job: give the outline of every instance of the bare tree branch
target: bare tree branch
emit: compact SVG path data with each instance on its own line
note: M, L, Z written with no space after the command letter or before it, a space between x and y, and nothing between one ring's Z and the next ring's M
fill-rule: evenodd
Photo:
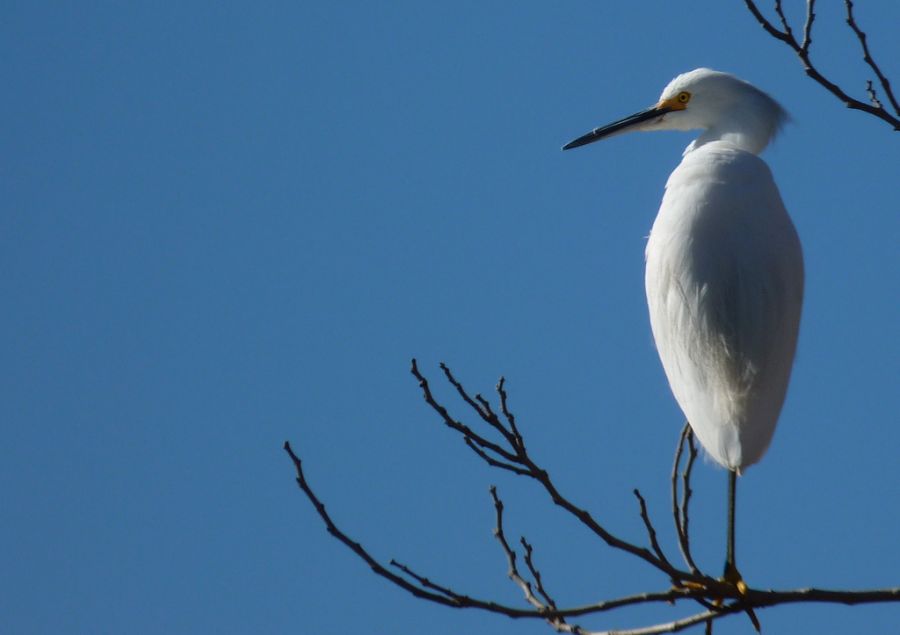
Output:
M782 4L781 0L775 0L775 11L780 21L786 36L790 38L794 38L792 30L787 21L782 9ZM813 15L813 5L815 0L810 0L808 7L808 14ZM808 22L811 22L811 18Z
M508 575L521 589L527 601L540 611L549 612L557 608L555 602L544 589L540 574L532 562L532 546L522 537L521 542L525 550L525 561L535 582L534 586L520 574L516 563L517 554L510 546L503 529L503 504L496 492L496 488L492 486L490 491L494 502L496 513L496 526L494 532L504 551L509 568ZM677 632L700 622L712 623L714 619L727 615L738 609L737 605L721 608L715 608L709 611L666 623L635 629L607 631L600 632L588 631L577 625L569 624L564 617L548 615L547 622L558 632L564 632L576 635L651 635L655 633ZM635 490L638 501L644 501L639 493ZM534 589L536 587L542 599L535 596Z
M507 560L508 568L508 576L522 591L527 602L543 613L556 608L556 605L543 588L539 575L533 567L530 547L526 549L526 561L541 595L544 599L540 599L535 595L531 583L521 576L517 566L517 554L511 547L505 535L503 523L503 504L498 495L495 486L491 486L490 491L494 503L496 523L494 533L503 550ZM563 617L556 615L546 617L548 623L559 632L581 633L581 628L575 625L569 625ZM523 537L522 542L527 545Z
M429 579L417 573L407 566L391 558L389 565L401 571L407 576L413 579L419 585L424 588L433 590L445 596L449 599L455 601L458 596L455 592L448 588L433 582Z
M803 41L801 46L801 50L807 53L812 42L812 35L811 37L813 23L816 16L814 9L815 0L808 0L807 14L804 26L803 37Z
M680 549L691 571L683 571L674 566L665 555L650 517L646 502L638 490L634 490L651 546L649 550L613 535L588 512L572 502L560 492L545 469L541 468L527 452L525 442L509 409L505 383L502 378L495 388L500 398L502 420L481 395L471 396L445 365L440 365L445 377L461 398L489 428L500 434L507 447L489 440L451 416L446 408L437 401L413 359L411 371L418 381L426 402L438 414L445 425L462 436L467 446L488 465L535 480L557 505L579 520L585 527L611 547L635 556L667 577L674 585L666 591L644 593L561 609L547 588L533 558L533 547L524 537L520 539L527 573L518 568L516 551L506 538L503 521L503 504L495 488L491 488L496 520L494 532L507 560L509 577L521 590L530 608L521 608L467 595L438 582L393 559L384 564L337 526L306 479L301 461L287 441L283 446L295 467L297 484L311 503L329 532L371 568L373 572L414 596L440 605L463 609L477 609L514 618L542 619L558 631L578 635L648 635L677 632L703 623L710 634L714 621L736 613L746 612L758 630L759 624L755 610L783 604L817 602L853 605L882 602L900 602L900 588L859 591L845 591L810 588L793 590L747 589L743 594L733 584L704 573L695 564L690 554L688 512L691 493L690 478L697 452L689 426L682 429L672 473L672 508ZM685 601L698 602L706 610L667 622L633 629L595 632L569 622L572 618L609 612L622 607L653 603L677 604ZM684 459L685 468L678 473Z
M700 573L691 554L689 538L689 503L692 492L690 485L690 478L693 466L698 453L693 437L693 433L690 424L686 422L681 433L675 456L671 479L672 511L680 550L685 561L692 573ZM683 451L686 443L688 447L688 457L685 469L681 474L682 492L681 498L678 493L679 472Z
M554 504L566 510L611 547L630 553L668 574L672 579L692 579L693 574L679 571L660 559L649 550L615 536L592 517L590 513L574 504L561 494L547 472L530 457L523 443L514 447L512 453L493 444L487 448L504 458L510 464L520 466L523 471L517 473L532 478L541 484L549 495ZM412 359L411 372L419 382L425 400L441 417L446 425L484 449L489 442L480 437L469 428L451 417L445 408L435 401L427 380L419 371L416 361ZM442 369L449 382L459 391L463 388L446 366L442 364ZM508 421L514 421L507 408L503 392L501 392L501 400ZM498 391L503 391L503 383L499 382ZM486 453L477 453L484 460ZM467 443L470 448L475 448L471 443ZM509 434L515 436L510 428Z
M567 609L552 609L545 611L530 610L507 606L494 601L477 599L454 591L448 587L434 582L396 560L391 560L389 564L414 580L415 584L391 571L374 557L358 542L351 538L337 526L327 512L324 504L315 493L306 479L301 460L286 440L283 447L293 462L297 474L296 481L319 515L330 534L346 546L370 567L374 573L386 579L416 597L454 608L475 608L516 618L539 618L576 616L608 611L625 606L644 603L670 603L682 599L689 599L700 596L699 592L683 589L672 589L662 592L640 594Z
M508 403L507 394L505 390L505 378L501 377L497 383L496 390L500 397L501 405L501 409L504 416L509 424L511 430L516 438L518 446L521 447L523 452L525 451L524 440L522 436L517 429L514 415L508 410Z
M544 588L541 574L533 562L533 547L523 536L519 539L525 552L525 562L535 582L536 589L549 607L555 609L556 603Z
M886 109L878 99L872 81L867 82L866 90L870 103L866 103L850 96L839 86L824 76L813 63L810 56L810 46L812 42L812 29L815 18L815 0L807 0L807 9L802 44L798 42L783 12L781 0L775 0L775 12L781 25L781 30L764 16L757 6L755 0L744 0L745 4L750 12L768 34L790 47L798 56L807 75L844 103L848 108L865 112L886 122L900 132L900 107L894 95L889 81L871 55L865 34L858 25L854 16L852 0L844 0L847 13L846 22L853 31L860 43L863 53L863 59L878 79L881 88L894 110L893 114Z
M640 515L648 535L652 549L662 563L671 568L674 568L665 555L657 540L657 533L649 517L645 500L638 489L634 488L633 493L638 500L640 509Z
M440 363L440 367L449 383L454 386L460 396L471 408L477 412L482 419L502 435L511 446L515 447L515 436L503 426L496 415L491 408L490 403L479 394L475 394L475 400L472 399L462 385L452 374L449 368L444 363ZM427 388L427 381L425 385L423 389Z
M521 468L514 465L497 460L491 457L477 446L471 439L467 438L466 437L465 442L467 446L487 463L491 466L508 471L521 476L530 476L530 472L526 469Z
M858 27L853 12L854 5L852 0L845 0L845 4L847 12L846 22L856 35L860 43L864 55L863 59L876 75L883 90L893 108L895 113L900 115L900 105L894 95L890 83L872 57L868 47L866 34ZM881 104L877 99L870 80L868 83L868 91L874 104L877 108L882 108Z
M472 429L451 417L446 409L435 401L431 392L428 382L418 371L415 360L412 360L412 371L419 381L425 400L442 418L447 426L463 435L464 439L468 440L476 445L485 450L493 452L512 463L518 462L516 456L498 445L475 433ZM449 381L471 401L460 384L456 382L449 370L443 367ZM481 410L475 405L476 410L481 414Z
M718 610L703 612L674 621L646 627L631 629L605 631L586 635L657 635L663 633L672 633L679 632L695 625L702 623L712 624L712 621L739 611L741 609L735 606L728 606Z
M359 543L353 540L337 527L326 510L325 506L309 486L302 468L302 463L300 459L293 451L289 442L285 441L284 448L292 460L297 474L296 479L298 485L306 495L325 524L328 532L346 546L370 566L376 574L387 579L391 582L415 596L440 604L451 606L458 606L458 600L447 597L447 593L435 594L422 589L390 571L369 554L367 550Z

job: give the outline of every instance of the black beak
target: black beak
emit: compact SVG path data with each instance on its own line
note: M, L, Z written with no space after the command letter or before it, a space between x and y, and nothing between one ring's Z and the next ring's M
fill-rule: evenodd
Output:
M589 144L617 133L622 132L631 127L649 120L660 117L673 110L672 108L657 105L645 110L631 115L620 120L602 127L597 128L588 133L577 138L563 146L561 150L567 150Z

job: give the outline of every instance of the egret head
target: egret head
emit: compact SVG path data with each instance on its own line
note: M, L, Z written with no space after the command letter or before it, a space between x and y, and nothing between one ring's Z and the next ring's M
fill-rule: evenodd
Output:
M693 149L710 141L723 140L749 152L758 153L762 151L787 119L787 114L776 101L752 85L732 75L704 68L700 68L677 76L666 87L655 105L609 125L597 128L565 145L564 150L584 145L613 135L631 131L674 130L701 129L705 131L688 149Z

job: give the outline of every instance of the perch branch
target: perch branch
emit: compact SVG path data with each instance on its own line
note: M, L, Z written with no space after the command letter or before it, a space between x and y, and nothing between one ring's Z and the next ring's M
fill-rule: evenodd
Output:
M900 602L900 588L848 591L809 588L792 590L748 589L742 594L731 584L704 573L695 564L690 551L688 512L691 495L690 478L697 451L690 428L686 426L681 432L672 474L672 509L680 549L690 571L679 570L665 557L642 494L633 491L640 505L640 514L649 538L651 549L643 548L613 535L589 513L562 495L546 471L531 458L509 407L504 379L497 384L502 419L481 395L471 396L445 365L441 366L447 380L466 404L473 409L481 420L502 437L504 445L490 440L454 418L434 397L426 380L413 359L411 372L417 378L426 402L441 418L445 425L461 435L469 448L489 465L537 481L557 506L565 510L611 547L633 555L669 577L674 586L665 591L644 593L561 609L549 592L533 559L533 546L521 537L527 573L517 567L517 553L505 536L503 524L503 504L494 488L490 488L496 515L495 535L507 559L509 576L521 589L530 608L520 608L460 593L417 572L413 568L392 559L386 565L338 527L307 480L301 460L288 442L283 445L295 468L297 484L313 506L328 532L368 565L373 572L415 597L448 607L481 610L510 617L545 620L558 631L581 635L649 635L679 631L704 623L709 634L714 621L735 613L746 612L758 627L754 610L783 604L816 602L852 605L885 602ZM699 602L705 611L668 622L634 629L599 632L588 631L567 621L577 617L608 612L622 607L653 603L676 604L683 601Z

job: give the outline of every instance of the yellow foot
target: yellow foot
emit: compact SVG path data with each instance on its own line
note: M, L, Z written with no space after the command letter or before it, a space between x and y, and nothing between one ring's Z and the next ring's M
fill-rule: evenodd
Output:
M737 568L732 563L726 563L725 571L723 576L723 580L728 583L733 585L737 590L741 596L746 596L748 591L748 587ZM743 607L744 612L748 615L757 633L761 633L761 625L752 607L748 605Z
M748 588L736 566L730 563L727 563L724 571L723 580L735 586L741 595L746 595Z

